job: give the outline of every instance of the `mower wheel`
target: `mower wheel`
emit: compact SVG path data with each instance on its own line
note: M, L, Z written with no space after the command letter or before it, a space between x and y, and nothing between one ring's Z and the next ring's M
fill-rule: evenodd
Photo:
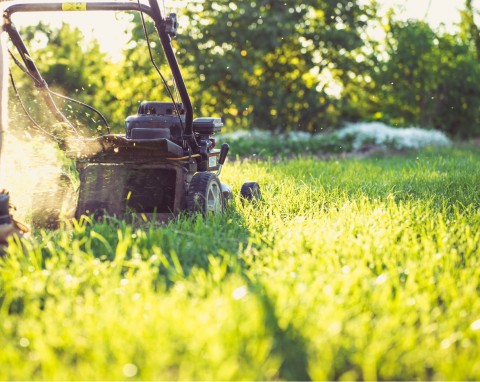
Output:
M218 177L214 174L209 172L201 172L194 175L190 183L186 199L187 205L187 209L192 212L201 213L205 215L222 213L223 211L224 203L221 184Z
M242 185L240 192L241 197L246 200L249 201L257 201L261 199L261 192L259 184L256 182L247 182Z

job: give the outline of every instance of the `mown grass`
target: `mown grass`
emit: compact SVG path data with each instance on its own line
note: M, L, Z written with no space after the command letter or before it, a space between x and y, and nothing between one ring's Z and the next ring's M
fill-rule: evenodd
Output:
M313 379L480 380L480 196L480 155L474 148L426 150L402 156L322 161L313 158L228 163L221 178L238 192L243 180L258 180L262 187L263 202L243 205L238 198L224 216L205 219L181 217L165 226L149 224L138 227L113 219L93 223L87 220L55 232L40 232L20 245L12 245L0 264L0 379L91 380L119 379L298 380Z

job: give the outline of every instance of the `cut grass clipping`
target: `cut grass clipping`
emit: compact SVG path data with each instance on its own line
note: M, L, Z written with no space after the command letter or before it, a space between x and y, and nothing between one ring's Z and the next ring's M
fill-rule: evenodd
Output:
M262 186L263 202L243 205L238 198L225 216L187 218L183 216L166 226L147 225L138 229L114 218L99 222L81 221L72 228L50 232L42 231L21 245L14 243L0 263L0 379L93 380L177 380L279 380L333 379L444 380L480 380L480 266L479 152L445 148L390 158L328 161L302 158L284 162L234 162L224 168L223 180L232 185L237 195L243 181L256 179Z

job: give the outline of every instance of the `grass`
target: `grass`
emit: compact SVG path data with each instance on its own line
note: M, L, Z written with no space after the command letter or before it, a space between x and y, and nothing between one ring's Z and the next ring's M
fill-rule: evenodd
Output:
M237 198L226 215L206 219L181 217L165 226L150 224L135 227L113 218L94 223L86 219L56 232L41 231L21 244L13 244L0 264L0 379L95 380L140 379L273 380L337 379L442 380L480 380L480 197L479 150L451 148L422 151L401 156L321 161L313 158L236 162L227 164L221 177L238 192L243 180L258 180L265 198L258 204L242 204Z

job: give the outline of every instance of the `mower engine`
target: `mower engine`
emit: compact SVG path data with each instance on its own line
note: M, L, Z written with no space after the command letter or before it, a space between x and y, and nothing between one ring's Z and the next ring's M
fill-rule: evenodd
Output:
M77 153L77 166L80 176L80 189L76 215L91 214L100 215L106 212L123 218L126 213L134 213L164 221L181 210L188 210L205 213L216 213L222 211L226 201L232 197L231 189L218 180L219 171L228 152L228 145L223 145L222 150L214 149L215 143L213 135L221 130L223 124L219 118L198 118L193 121L193 128L196 139L199 143L199 152L195 154L188 153L188 149L184 149L182 126L185 122L185 112L181 103L145 101L140 104L137 114L127 117L125 121L125 134L110 134L95 139L95 146L102 148L94 153Z
M138 109L137 115L127 117L125 121L126 139L168 139L180 146L182 143L182 127L180 123L185 124L185 112L182 104L178 104L176 108L174 103L170 102L142 102ZM180 114L177 114L177 109Z

